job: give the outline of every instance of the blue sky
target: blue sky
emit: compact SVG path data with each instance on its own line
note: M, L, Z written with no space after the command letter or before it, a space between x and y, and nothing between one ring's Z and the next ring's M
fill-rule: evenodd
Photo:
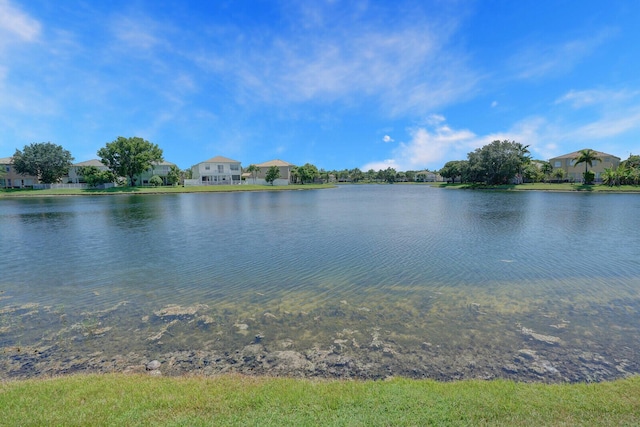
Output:
M119 136L140 136L162 147L166 159L184 168L220 154L241 161L243 166L278 158L297 164L309 162L327 170L359 167L365 170L393 167L399 170L439 169L448 160L465 159L468 152L499 138L528 144L534 158L544 159L588 147L627 159L630 153L640 154L640 1L599 0L353 1L194 1L134 0L88 1L0 0L0 157L6 157L30 143L50 141L69 149L77 162L96 158L96 151Z

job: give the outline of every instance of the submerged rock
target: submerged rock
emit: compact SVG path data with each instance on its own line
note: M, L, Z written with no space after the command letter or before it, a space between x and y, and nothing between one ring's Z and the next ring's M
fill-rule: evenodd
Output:
M160 368L161 364L158 360L153 360L148 363L145 365L147 371L152 371L157 370Z
M547 335L539 334L528 328L522 327L521 331L524 335L532 338L537 341L543 342L552 345L558 345L562 340L558 337Z

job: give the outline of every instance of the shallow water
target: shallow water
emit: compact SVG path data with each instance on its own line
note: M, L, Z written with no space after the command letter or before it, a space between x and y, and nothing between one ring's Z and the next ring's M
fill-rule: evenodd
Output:
M376 185L341 187L333 190L250 193L3 199L0 208L0 377L24 377L82 371L142 371L146 362L157 358L164 374L239 372L309 376L379 378L395 375L443 379L507 377L527 381L585 381L610 379L640 372L640 269L639 196L634 194L514 193L443 190L426 186Z

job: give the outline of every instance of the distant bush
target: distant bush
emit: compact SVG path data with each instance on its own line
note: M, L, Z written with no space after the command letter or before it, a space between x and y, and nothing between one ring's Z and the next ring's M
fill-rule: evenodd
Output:
M153 175L149 180L149 184L155 187L164 185L163 184L163 181L161 177L157 175Z

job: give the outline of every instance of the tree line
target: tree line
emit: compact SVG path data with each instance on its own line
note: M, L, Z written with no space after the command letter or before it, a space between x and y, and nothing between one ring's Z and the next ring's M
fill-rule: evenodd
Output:
M132 186L136 185L136 176L150 169L156 163L164 161L162 149L157 145L138 137L118 137L117 139L107 144L96 153L108 168L107 172L94 166L87 166L79 168L78 172L90 186L94 186L115 181L121 177L125 177ZM47 184L56 183L67 175L74 159L70 152L59 145L48 142L27 144L22 151L17 148L13 156L13 166L18 174L36 176L40 182ZM167 177L168 183L173 184L178 182L181 177L181 172L178 167L172 166ZM163 184L162 177L153 176L150 183L154 185Z
M566 177L563 168L553 168L550 162L532 159L527 145L507 140L496 140L467 154L467 160L448 161L440 170L432 172L451 182L482 183L493 185L554 180L560 182ZM93 166L80 167L78 172L90 186L114 182L124 176L129 185L136 186L136 177L151 168L153 164L164 161L162 148L140 137L119 137L98 150L97 154L107 167L106 171ZM70 152L61 146L48 142L28 144L23 150L17 149L13 156L13 166L19 174L36 176L42 183L57 183L66 175L74 159ZM384 169L363 171L358 168L338 170L319 169L313 164L307 163L302 166L293 167L291 171L291 182L299 184L318 182L372 182L376 183L413 182L419 180L420 171L397 171L391 167ZM631 155L616 168L606 168L601 177L606 185L640 185L640 155ZM574 165L585 164L584 183L592 183L595 175L587 169L596 161L601 161L593 149L579 150ZM172 165L166 178L168 185L176 184L182 179L190 177L190 170L183 171ZM275 166L268 169L264 180L271 184L280 177L279 168ZM162 178L156 175L150 178L150 185L164 185ZM255 179L259 168L252 164L245 169Z

